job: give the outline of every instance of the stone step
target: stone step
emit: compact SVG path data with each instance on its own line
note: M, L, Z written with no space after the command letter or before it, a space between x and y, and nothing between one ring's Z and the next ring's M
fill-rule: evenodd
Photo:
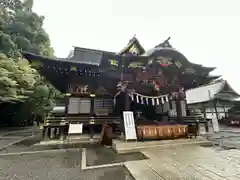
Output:
M212 144L213 143L201 137L199 137L195 139L185 139L167 140L152 141L142 142L136 142L138 141L132 142L126 142L123 140L118 140L120 139L114 140L113 141L112 148L118 153L124 153L137 152L141 150L151 148L155 148L157 147L161 149L171 148L181 146L203 145L207 146L211 146Z

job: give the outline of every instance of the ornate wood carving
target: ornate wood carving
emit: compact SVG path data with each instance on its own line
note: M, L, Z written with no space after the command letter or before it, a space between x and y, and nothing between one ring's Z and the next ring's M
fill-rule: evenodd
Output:
M71 93L87 94L89 94L88 87L88 85L81 85L77 84L75 85L71 85L69 86L69 90L67 90Z
M104 95L108 94L108 93L107 89L102 86L98 87L98 88L95 93L98 94Z

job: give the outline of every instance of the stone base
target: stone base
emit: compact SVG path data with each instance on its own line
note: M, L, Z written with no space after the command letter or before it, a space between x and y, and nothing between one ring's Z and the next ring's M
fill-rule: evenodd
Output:
M101 135L97 134L92 138L94 139L90 139L89 135L84 134L80 135L71 135L65 140L45 140L40 142L40 143L34 145L48 145L65 144L69 144L86 143L95 143L99 142L100 136Z
M123 140L119 139L113 140L112 147L117 153L124 153L137 152L144 149L153 148L158 148L162 149L171 148L182 146L201 145L209 146L213 143L209 141L202 137L198 137L195 139L184 139L166 140L147 141L143 142L137 141L127 142Z

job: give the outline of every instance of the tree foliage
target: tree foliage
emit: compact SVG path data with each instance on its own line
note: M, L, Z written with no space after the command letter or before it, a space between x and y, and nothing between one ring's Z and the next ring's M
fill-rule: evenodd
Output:
M27 61L26 60L22 60L16 61L16 59L8 58L3 54L0 54L0 98L2 102L15 101L23 101L27 98L29 93L34 90L37 80L39 79L38 74L35 69L31 68Z
M18 0L1 0L0 15L0 48L1 46L0 52L5 54L8 56L15 56L17 52L22 51L26 51L41 55L48 56L53 56L53 50L50 45L50 41L48 36L44 29L42 28L43 24L44 18L43 16L39 16L31 10L33 4L33 0L27 0L23 3Z
M25 51L40 55L53 57L54 53L53 49L50 45L49 37L43 28L44 17L38 15L32 11L33 0L27 0L23 1L19 0L1 0L0 3L0 104L4 103L23 102L24 107L20 110L28 113L40 114L48 111L54 106L54 99L61 94L58 91L48 83L46 83L36 70L31 67L27 60L25 60L21 55L21 51ZM18 116L16 113L15 111L15 115Z

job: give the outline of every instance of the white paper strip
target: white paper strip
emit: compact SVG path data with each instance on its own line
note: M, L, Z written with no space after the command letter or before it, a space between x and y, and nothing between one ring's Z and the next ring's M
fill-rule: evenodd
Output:
M136 95L136 100L138 104L139 102L139 97L140 96Z
M152 105L155 105L155 100L156 99L152 98Z
M156 104L159 105L160 104L159 99L158 97L157 100Z
M144 101L142 95L141 98L141 104L144 104Z
M164 99L165 98L161 97L161 103L164 104Z
M169 101L168 98L167 94L165 97L167 103Z
M148 98L146 98L146 103L148 106Z
M134 95L132 94L130 94L131 100L134 101Z

